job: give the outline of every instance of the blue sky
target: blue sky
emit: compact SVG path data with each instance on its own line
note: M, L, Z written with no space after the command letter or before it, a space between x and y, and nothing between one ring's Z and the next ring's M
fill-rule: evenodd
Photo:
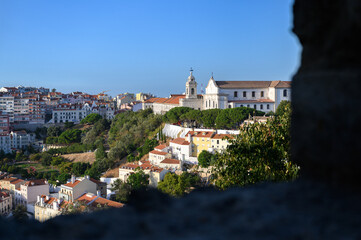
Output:
M107 89L112 96L124 92L150 92L160 96L167 96L171 93L184 93L185 83L191 66L200 90L201 84L205 87L213 71L215 80L290 80L298 67L301 48L297 39L291 32L292 24L292 0L282 0L273 1L265 0L184 0L180 1L136 0L53 0L0 0L0 86L15 86L19 85L55 88L60 91L67 92L78 90L95 94Z

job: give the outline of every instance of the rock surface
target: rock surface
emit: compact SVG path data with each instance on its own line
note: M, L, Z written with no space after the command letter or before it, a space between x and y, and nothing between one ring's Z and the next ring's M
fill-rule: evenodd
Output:
M0 220L0 239L88 239L232 239L361 239L361 224L359 217L361 212L360 197L349 192L336 193L324 185L308 181L300 180L293 183L265 184L242 189L233 189L223 192L207 190L195 192L182 199L171 199L155 191L141 194L134 197L133 203L122 209L97 212L93 214L76 216L62 216L48 221L42 224L34 221L23 223L19 223Z

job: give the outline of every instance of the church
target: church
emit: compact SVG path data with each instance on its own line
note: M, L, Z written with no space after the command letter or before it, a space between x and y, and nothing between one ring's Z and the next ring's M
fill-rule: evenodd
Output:
M142 109L152 108L155 114L163 114L172 108L181 106L200 110L213 109L217 108L222 109L240 107L249 107L267 113L271 111L275 112L276 109L281 101L285 100L289 101L291 98L291 81L285 81L216 81L212 76L209 80L205 90L205 94L197 94L197 83L193 74L193 70L191 69L190 74L187 80L186 85L185 94L172 95L168 98L151 98L143 102Z

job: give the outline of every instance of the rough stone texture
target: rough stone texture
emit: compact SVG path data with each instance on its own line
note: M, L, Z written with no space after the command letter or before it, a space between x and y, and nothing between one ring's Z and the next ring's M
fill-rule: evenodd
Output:
M267 184L241 189L233 189L223 192L208 190L193 193L182 199L170 199L156 192L149 192L134 197L133 204L122 209L98 212L90 215L74 216L62 216L41 224L34 221L22 224L0 220L0 239L7 239L115 239L238 239L353 239L361 239L360 204L361 196L354 196L348 192L336 193L324 185L301 180L293 183Z
M359 104L361 103L361 63L360 59L361 47L361 0L337 0L333 1L321 0L317 1L311 0L297 0L294 5L294 31L299 38L303 46L301 67L293 79L292 100L293 109L292 124L292 157L302 168L302 173L315 179L323 180L335 185L360 187L356 180L361 166L359 159L361 155L361 113Z
M360 139L361 111L359 106L361 95L359 91L361 87L360 34L361 2L357 0L337 0L333 1L321 0L296 0L294 7L294 32L298 35L303 46L302 65L293 80L292 157L302 167L303 177L295 183L266 184L240 189L234 189L224 192L211 191L195 192L182 199L171 199L155 192L148 192L143 195L135 194L131 204L122 209L77 216L62 216L41 224L34 221L22 223L0 219L0 239L130 239L277 239L361 239L361 210L359 189L356 176L360 168L361 143Z

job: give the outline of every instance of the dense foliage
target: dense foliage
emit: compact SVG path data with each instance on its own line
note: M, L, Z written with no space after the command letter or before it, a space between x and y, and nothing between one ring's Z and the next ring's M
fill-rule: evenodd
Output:
M92 113L88 115L83 119L82 119L80 123L83 124L93 124L99 120L102 119L102 116L96 113Z
M190 191L191 187L193 187L199 184L200 182L200 178L198 175L194 175L187 172L183 172L181 175L177 175L173 173L168 172L162 181L158 183L158 190L159 190L174 197L179 197L184 195L185 193Z
M299 167L290 162L290 135L289 131L290 125L290 104L284 106L284 111L283 115L275 117L264 124L260 123L251 124L243 127L240 134L233 140L231 144L224 153L220 154L216 162L213 174L216 186L222 189L234 186L243 186L265 181L282 181L295 179L298 173Z
M135 151L139 147L143 145L148 137L151 137L156 134L155 130L157 130L162 123L161 116L153 114L151 109L147 109L136 112L127 112L118 114L113 121L110 128L109 133L108 143L111 147L108 154L108 158L114 161L119 160Z
M210 166L212 161L214 157L215 156L211 153L205 150L203 150L198 156L198 164L202 167L206 168Z
M126 182L124 182L119 179L116 180L112 185L112 189L115 193L114 200L119 202L126 203L128 200L130 195L133 190L145 190L149 185L149 175L144 173L144 171L139 169L136 169L134 173L129 176Z
M219 129L238 129L242 121L246 120L249 116L258 115L264 115L264 113L256 110L252 108L243 107L226 109L210 109L201 111L193 109L186 107L176 107L167 112L163 117L163 121L170 123L177 123L181 121L187 124L187 126L200 127Z

